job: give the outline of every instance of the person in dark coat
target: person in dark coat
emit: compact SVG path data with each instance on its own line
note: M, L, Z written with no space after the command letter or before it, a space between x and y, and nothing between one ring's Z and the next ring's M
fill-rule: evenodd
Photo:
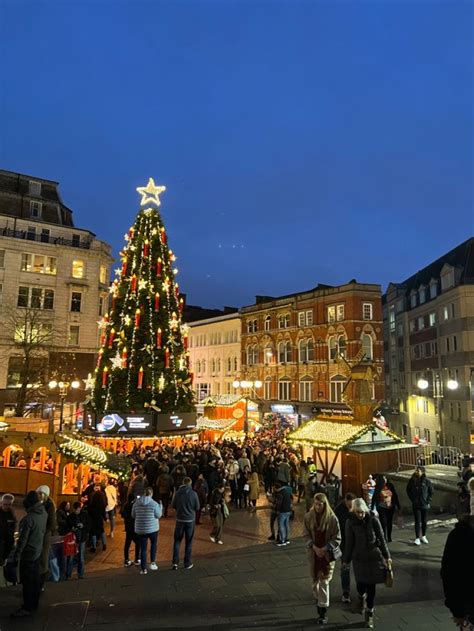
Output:
M128 499L123 506L121 513L124 523L126 535L124 545L124 567L128 567L132 565L132 562L129 558L129 551L132 541L135 545L135 565L140 565L140 548L139 539L135 532L135 521L132 512L133 505L135 500Z
M173 480L169 472L168 466L164 465L157 479L154 495L155 501L161 501L163 508L163 516L165 519L168 515L168 509L172 490L173 486Z
M391 567L390 553L387 546L379 519L371 512L363 499L357 497L352 504L352 509L346 523L345 543L343 557L343 563L347 565L352 562L360 601L359 602L361 613L365 613L365 620L367 628L374 628L374 606L376 585L385 582L386 569Z
M26 496L23 503L26 513L20 523L18 540L15 547L11 552L7 563L17 565L19 561L20 577L23 588L23 606L17 611L11 615L15 618L22 618L31 616L38 606L41 589L41 559L47 527L48 517L44 504L36 491L29 491Z
M376 478L376 483L373 496L372 497L371 508L378 513L380 522L387 542L392 542L393 517L396 510L400 510L400 503L394 485L388 481L385 475L378 475Z
M77 571L79 580L84 578L85 562L85 548L89 536L91 524L90 517L84 501L82 505L81 502L74 502L72 510L68 516L66 522L66 527L67 533L71 532L75 533L78 550L77 556L66 557L66 570L65 575L66 581L71 577L75 558L77 562Z
M474 626L474 603L472 570L474 566L474 516L464 515L449 534L445 546L442 560L441 575L445 597L445 604L452 614L454 622L458 627L465 629Z
M206 505L209 492L207 481L204 479L204 475L200 472L194 486L194 491L197 493L200 506L199 510L196 511L196 525L201 525L201 520L200 522L202 512Z
M15 515L13 511L14 496L8 493L3 495L0 507L0 566L3 566L11 551L14 547L14 535L17 523Z
M352 506L353 501L357 497L351 493L347 493L344 498L337 506L334 512L339 522L341 534L341 542L340 547L342 552L344 553L345 545L345 533L346 525ZM342 603L351 603L350 594L350 566L341 562L341 570L340 574L342 590Z
M430 507L433 493L432 483L426 476L424 467L417 466L407 485L407 494L411 502L415 521L415 539L414 544L418 546L422 543L428 544L428 540L426 536L427 526L427 514Z
M57 528L59 535L64 536L67 532L71 532L67 528L67 519L71 511L71 504L67 501L63 501L59 506L56 512Z
M149 457L146 462L144 466L144 472L148 485L149 486L154 487L158 476L160 467L159 463L157 459L153 457Z
M49 569L49 561L52 537L57 534L56 508L54 503L50 496L50 488L46 485L41 485L36 490L40 500L43 504L48 516L42 551L40 564L41 584L41 588L43 588Z
M100 484L96 484L93 492L88 503L88 511L90 519L90 527L91 551L96 553L97 545L97 540L99 536L101 539L104 552L107 548L106 539L104 524L106 517L106 511L107 501L106 496Z

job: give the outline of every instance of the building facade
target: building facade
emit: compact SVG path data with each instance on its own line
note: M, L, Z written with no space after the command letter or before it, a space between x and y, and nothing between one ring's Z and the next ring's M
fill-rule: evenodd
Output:
M190 367L193 373L193 382L197 401L201 401L209 395L234 394L233 381L240 375L241 339L241 324L240 315L236 312L189 323L189 343Z
M401 283L390 283L383 299L387 401L393 412L390 417L394 429L409 439L435 445L446 445L468 450L473 432L474 328L474 238L471 238Z
M263 410L268 412L286 410L303 418L312 416L319 408L331 403L335 407L344 402L348 391L351 365L362 361L372 364L375 377L371 385L373 401L382 401L384 394L382 310L380 285L352 282L339 286L318 285L314 290L276 298L257 295L256 303L242 308L242 364L241 377L250 380L260 380L264 384L259 394L263 402Z
M25 358L20 346L26 335L32 340L34 360L38 370L33 370L35 383L29 384L43 394L44 401L54 401L56 395L44 388L52 376L65 380L73 376L82 379L93 371L98 342L98 319L108 310L110 266L112 262L111 247L89 231L75 227L70 209L64 205L59 194L57 182L6 171L0 171L0 357L0 413L11 413L15 403ZM84 388L76 397L85 397Z

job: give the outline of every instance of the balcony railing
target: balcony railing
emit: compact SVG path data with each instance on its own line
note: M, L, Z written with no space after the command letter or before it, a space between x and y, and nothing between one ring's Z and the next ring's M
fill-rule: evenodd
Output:
M68 239L64 237L38 233L26 230L14 230L6 227L0 230L0 234L5 237L9 237L31 241L78 248L90 250L91 244L91 240L78 238Z

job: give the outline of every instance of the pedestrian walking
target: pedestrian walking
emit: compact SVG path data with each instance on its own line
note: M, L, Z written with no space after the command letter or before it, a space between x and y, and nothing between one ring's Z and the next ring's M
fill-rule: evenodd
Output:
M371 508L378 513L379 519L387 542L391 542L392 538L393 520L395 511L400 510L400 504L397 493L393 484L387 480L386 475L377 475L375 489L372 498Z
M7 493L2 496L0 507L0 566L3 566L14 546L14 534L16 529L17 521L13 510L14 500L14 496L8 493Z
M223 544L221 537L222 532L225 520L225 485L223 481L220 481L217 486L211 494L210 511L210 515L212 523L212 528L210 536L211 541L217 544Z
M230 501L237 509L238 491L238 483L240 468L238 463L232 455L228 460L227 467L227 478L229 482L231 493Z
M192 488L192 479L186 476L182 484L175 493L172 503L172 507L176 512L176 523L174 533L174 539L172 569L177 571L179 564L179 552L181 543L184 536L185 542L184 569L190 569L193 567L192 558L192 546L195 528L196 513L200 510L200 505L198 495Z
M20 578L23 594L23 603L20 609L10 616L14 618L23 618L31 616L37 610L42 586L41 581L41 564L49 516L44 505L36 491L29 491L23 502L26 513L19 525L19 536L15 547L10 553L7 563L17 567L19 562Z
M133 564L129 557L130 548L132 543L134 543L134 561L135 565L140 565L140 544L138 536L135 532L135 521L132 515L132 509L135 501L128 498L122 506L121 513L124 523L125 531L124 554L124 567L129 567Z
M316 599L318 615L317 624L324 625L328 623L327 613L330 603L329 583L332 578L335 564L334 551L339 549L341 541L341 534L338 520L331 507L326 494L318 493L314 498L313 507L304 515L304 534L308 550L308 555L310 566L310 572L312 579L313 593Z
M446 542L442 559L441 574L445 598L445 604L452 613L454 623L461 629L468 631L474 630L474 605L472 575L472 570L474 566L474 516L464 515L449 534Z
M300 502L301 498L305 497L305 491L309 476L308 466L304 459L300 461L298 469L298 491L297 502Z
M87 509L90 517L90 551L95 553L97 550L97 542L99 538L101 539L103 552L107 549L106 535L105 536L104 524L106 517L106 511L107 501L106 496L99 482L94 485L94 490L87 505Z
M78 578L80 579L84 578L85 566L85 550L90 530L90 518L86 507L79 502L75 502L71 512L68 516L66 524L67 533L74 533L77 549L74 555L66 556L65 577L67 581L72 575L74 564L76 562Z
M141 569L140 574L147 575L147 545L149 539L150 541L150 570L154 571L158 570L158 566L156 562L158 534L159 530L159 520L162 515L162 504L153 500L153 488L147 487L144 495L136 499L132 508L132 516L135 521L135 533L138 535L140 543L140 555Z
M268 499L271 507L270 516L270 529L271 533L267 540L271 541L280 540L278 532L278 537L275 536L275 523L277 523L278 517L277 507L276 506L277 502L276 491L274 491L270 494L267 494Z
M51 543L52 537L57 534L56 509L54 502L50 497L50 488L46 485L41 485L36 490L40 501L42 502L48 517L45 531L40 563L41 588L43 588L48 573Z
M173 479L170 474L168 466L164 465L161 470L156 482L156 491L155 495L156 501L161 501L163 509L163 517L166 518L168 517L168 509L173 486Z
M289 524L292 508L292 490L290 486L277 480L275 484L276 498L276 511L278 515L278 519L279 535L280 539L277 544L280 547L290 544L289 535Z
M428 544L429 542L426 536L427 528L427 513L431 506L431 501L433 493L433 487L431 481L426 477L425 468L422 466L417 466L407 485L407 494L411 502L415 521L415 537L414 544L418 546L422 543Z
M347 493L344 498L338 505L335 510L335 514L339 522L341 534L341 543L340 545L342 553L344 553L345 545L345 537L346 523L349 517L350 512L352 508L353 501L357 497L351 493ZM342 591L342 603L351 603L350 592L350 565L346 565L343 563L341 557L341 564L340 575Z
M117 490L115 480L109 478L107 484L105 488L105 492L107 504L106 505L106 521L108 521L110 525L110 529L109 534L110 538L114 538L115 523L116 515L116 510L118 498L117 497Z
M365 501L361 498L355 498L352 503L352 510L346 522L345 544L343 556L343 562L347 565L352 563L357 585L357 589L359 596L358 610L365 615L366 628L374 628L374 609L376 585L385 582L386 570L391 568L391 558L378 517L371 513Z
M257 502L259 497L259 479L257 470L255 466L252 469L251 473L248 474L247 482L249 486L249 492L248 496L249 502L249 507L252 512L256 511Z
M200 472L194 485L194 491L197 493L200 507L196 514L196 525L201 525L201 514L206 511L207 501L209 494L209 490L207 482L204 477L205 476Z

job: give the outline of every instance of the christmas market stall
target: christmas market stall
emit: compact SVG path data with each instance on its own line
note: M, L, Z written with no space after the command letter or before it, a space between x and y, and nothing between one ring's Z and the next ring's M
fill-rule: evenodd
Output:
M252 434L259 430L261 426L259 415L259 411L258 404L252 400L240 395L225 394L209 396L201 402L199 407L204 413L203 417L198 417L198 428L201 434L201 439L213 442L220 439L225 439L231 435L233 439L245 436L244 435L245 424L246 418L248 423L248 432Z
M325 483L332 473L342 481L342 493L352 492L360 496L363 484L371 473L397 470L398 462L398 450L403 449L413 449L415 446L404 444L403 439L385 427L380 426L375 422L364 423L345 420L318 419L310 421L290 434L287 439L290 444L302 446L304 457L312 457L321 476L320 482Z

